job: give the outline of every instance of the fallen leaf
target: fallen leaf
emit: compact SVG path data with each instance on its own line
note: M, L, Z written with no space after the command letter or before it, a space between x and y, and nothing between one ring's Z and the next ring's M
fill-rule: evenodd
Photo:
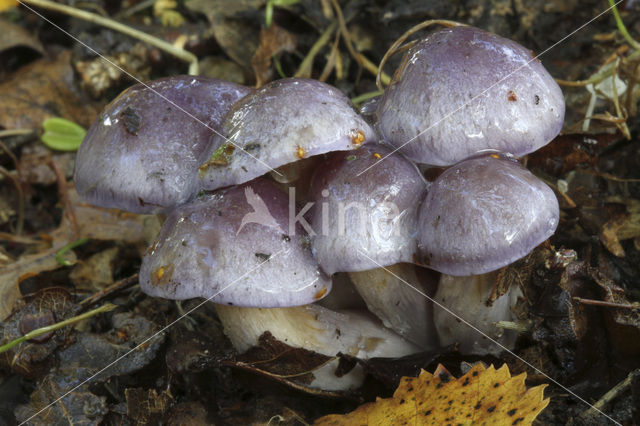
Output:
M39 292L23 306L0 324L0 346L14 340L35 329L51 325L64 320L72 315L72 307L71 296L66 290L59 288L49 288ZM37 375L47 359L56 348L64 344L70 329L66 327L53 332L48 333L35 339L24 342L0 354L0 366L22 375L29 376Z
M154 359L165 338L163 333L158 334L130 354L131 349L156 333L159 328L156 324L143 317L127 313L119 313L112 316L113 329L103 334L84 333L78 332L72 345L58 353L59 366L51 370L40 382L30 397L30 402L16 407L15 414L18 421L36 425L65 424L79 424L96 425L101 424L102 417L107 413L106 398L97 396L90 392L90 385L105 381L111 377L131 374L141 369ZM120 360L126 353L126 357Z
M44 119L56 116L66 118L88 128L98 114L100 107L88 100L84 94L75 88L74 83L75 78L73 70L70 64L70 52L64 51L54 60L42 59L20 68L6 78L4 82L0 83L0 126L8 129L31 128L39 128Z
M0 53L13 48L20 47L27 47L41 54L44 54L44 50L40 42L33 34L22 27L16 24L0 18L0 26L2 27L2 31L0 31ZM3 11L3 5L8 5L11 7L18 4L15 0L0 0L0 11Z
M114 209L106 209L90 205L82 202L74 189L70 187L67 193L70 208L74 213L80 236L98 240L110 240L131 243L142 243L146 245L153 240L159 231L160 226L159 219L152 215L140 215L129 213ZM66 213L64 218L59 228L50 233L51 244L44 250L36 254L25 255L0 270L0 320L4 320L13 309L20 296L18 285L24 278L32 277L46 271L51 271L60 267L55 258L56 253L63 247L76 239ZM71 250L64 257L75 264L75 256Z
M250 60L258 46L259 33L252 18L261 19L260 7L265 4L265 0L189 0L185 4L188 9L205 14L212 26L214 36L219 45L230 58L248 70L252 69Z
M546 384L527 389L525 383L526 373L512 378L506 364L496 370L492 365L486 370L481 364L477 364L463 376L456 381L441 364L432 375L423 370L418 377L404 377L391 399L379 399L375 402L365 404L349 414L324 416L315 422L315 426L330 425L365 425L410 424L418 425L437 424L460 424L464 425L479 424L530 425L536 417L549 403L549 399L544 399L543 392Z
M17 6L18 5L17 1L13 0L0 0L0 12L3 12L13 8Z
M296 47L296 39L293 34L273 23L269 28L263 28L260 32L259 46L251 60L251 64L256 77L256 85L259 87L270 81L273 77L272 58L282 52L293 52Z
M616 202L625 204L626 209L626 213L620 214L610 219L602 226L602 230L600 234L600 240L610 253L618 257L625 257L625 252L620 241L640 237L640 201L631 198L627 199L620 197L608 197L607 202Z
M129 388L125 390L127 414L130 418L134 420L137 425L149 425L160 424L164 418L165 414L173 403L173 397L166 391L162 391L159 396L155 389L150 389L146 390L138 388Z

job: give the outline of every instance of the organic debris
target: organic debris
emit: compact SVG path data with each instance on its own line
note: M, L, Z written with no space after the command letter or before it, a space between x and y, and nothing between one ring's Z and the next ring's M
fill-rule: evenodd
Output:
M346 415L329 415L316 420L315 426L343 425L406 424L432 425L451 424L497 424L530 425L537 416L550 402L543 397L544 385L537 386L528 389L525 385L526 373L511 378L508 367L504 365L497 370L492 365L487 369L478 364L463 376L456 379L441 365L431 374L423 370L418 377L404 377L391 399L379 399L375 402L366 404Z

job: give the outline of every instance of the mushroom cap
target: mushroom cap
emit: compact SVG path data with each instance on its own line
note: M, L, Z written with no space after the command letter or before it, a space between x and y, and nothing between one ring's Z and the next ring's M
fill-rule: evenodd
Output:
M426 189L426 183L414 165L399 154L389 154L390 150L379 144L370 144L354 152L335 153L324 164L319 166L312 180L310 194L315 203L311 210L310 223L316 235L312 236L312 250L321 267L326 273L362 271L403 262L411 262L417 249L416 240L417 210ZM370 169L359 176L356 175L387 155L389 155L381 165Z
M211 155L211 136L213 132L204 125L217 129L223 116L233 103L250 92L250 88L215 79L190 76L176 76L135 85L125 91L109 104L98 119L91 126L77 154L74 177L76 188L83 199L98 206L118 208L138 213L156 213L186 202L197 190L197 172L199 165ZM194 117L189 117L180 107Z
M411 48L406 54L400 67L396 72L377 109L378 128L384 140L401 149L408 158L421 163L444 166L453 164L488 148L519 156L532 152L547 144L560 132L564 118L565 106L563 95L559 87L532 52L515 42L473 27L453 27L434 32Z
M272 182L262 178L245 184L225 189L198 198L175 209L167 218L157 239L143 259L140 274L140 287L148 295L174 299L205 297L216 303L252 307L285 307L312 303L327 294L331 288L331 282L319 269L309 250L305 235L300 227L290 234L288 197Z
M433 182L419 212L418 225L418 242L422 261L428 266L438 271L455 276L474 275L493 271L523 257L554 233L559 221L559 209L558 202L552 190L530 172L515 161L493 154L463 161L449 168Z
M204 188L210 190L229 185L243 183L283 165L308 157L333 151L352 150L375 138L374 130L354 111L348 98L336 88L321 82L308 79L293 78L271 82L235 104L224 120L221 132L229 141L218 136L214 138L217 151L213 158L201 167L201 183ZM242 147L246 153L237 148Z

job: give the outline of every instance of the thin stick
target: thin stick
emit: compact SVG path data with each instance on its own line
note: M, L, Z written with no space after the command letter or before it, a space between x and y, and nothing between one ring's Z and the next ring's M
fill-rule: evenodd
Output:
M198 75L198 60L196 56L190 52L177 47L165 41L123 24L112 19L72 7L46 0L16 0L20 3L26 4L58 12L102 26L124 34L142 41L160 49L184 61L189 63L189 75Z
M597 411L601 411L622 393L631 387L631 383L634 375L637 374L637 370L631 372L624 380L620 382L611 389L604 395L590 408L583 413L582 416L587 417L591 417L597 415Z
M336 64L338 63L340 53L338 47L340 39L340 33L338 32L332 45L328 60L318 80L324 82L325 82L333 70L336 69L336 79L339 80L342 78L342 67L336 68Z
M362 54L356 51L352 44L351 36L346 26L346 23L340 7L337 0L330 0L335 10L342 36L347 47L352 57L355 59L359 66L365 69L375 75L377 75L377 79L381 79L384 83L388 85L390 81L390 77L382 72L378 67Z
M9 129L5 130L0 130L0 138L4 137L30 135L28 134L34 133L34 129Z
M0 353L5 352L15 346L25 341L33 339L40 336L78 322L91 317L97 314L111 311L117 307L115 304L108 303L95 309L54 324L33 330L19 338L11 341L0 347Z
M640 309L640 304L637 303L633 304L623 304L619 303L602 301L598 300L579 298L581 297L574 297L573 299L578 302L586 305L590 305L606 307L626 309Z
M571 87L582 87L587 85L592 84L596 85L602 81L606 78L611 76L615 70L615 62L610 62L610 63L603 65L596 73L592 75L586 80L581 80L573 81L569 80L555 79L555 80L559 85ZM623 60L627 61L632 61L640 59L640 50L639 50L632 53Z
M328 41L335 30L337 26L337 22L335 21L329 25L313 45L301 63L294 77L310 77L314 59L314 58Z
M462 26L466 26L466 25L458 22L447 20L427 20L411 28L398 38L387 51L383 57L378 67L376 82L377 87L381 90L383 90L382 84L388 85L389 83L385 83L381 77L383 68L389 57L396 53L399 49L407 49L399 46L411 35L420 30L436 24L442 25L447 27Z
M78 306L89 306L96 303L102 299L133 284L138 281L138 273L118 281L79 302Z

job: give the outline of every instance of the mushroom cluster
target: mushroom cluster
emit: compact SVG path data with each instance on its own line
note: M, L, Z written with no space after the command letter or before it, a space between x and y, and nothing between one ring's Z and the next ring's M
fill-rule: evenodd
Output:
M531 52L514 42L472 27L453 27L434 32L411 47L377 105L371 125L354 110L345 94L324 83L307 79L284 79L253 89L218 80L188 76L173 77L130 88L112 102L90 129L77 155L75 182L79 194L91 203L141 213L166 213L161 233L143 258L139 285L149 295L174 299L203 297L217 303L219 316L232 343L241 352L256 344L266 330L284 342L332 356L339 352L361 357L397 357L461 340L462 351L493 352L499 349L461 331L448 311L463 307L465 319L508 347L514 337L495 332L494 322L510 318L510 301L518 297L515 291L500 298L490 313L485 305L494 271L520 258L553 234L560 218L555 194L515 159L547 144L561 131L565 101L559 87ZM356 368L338 379L331 363L314 372L316 379L310 386L339 390L359 385L363 373ZM429 166L448 167L433 182L426 181L420 171ZM436 306L424 297L435 294ZM438 285L437 276L424 267L442 273Z

